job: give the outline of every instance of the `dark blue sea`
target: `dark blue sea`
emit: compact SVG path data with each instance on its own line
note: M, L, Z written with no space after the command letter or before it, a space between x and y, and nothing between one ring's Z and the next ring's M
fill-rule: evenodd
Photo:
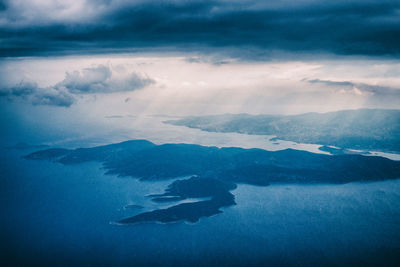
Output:
M261 187L239 184L238 188L232 192L235 196L237 205L222 209L223 213L203 219L194 224L181 223L163 224L152 223L127 226L116 225L112 223L140 212L169 205L151 202L146 195L163 191L172 180L156 182L141 182L136 179L105 174L100 163L87 163L69 166L43 161L31 161L21 158L31 150L2 149L0 155L0 194L1 202L0 239L2 262L15 265L35 265L40 264L76 266L81 265L158 265L167 266L190 265L290 265L294 266L345 265L377 265L394 266L400 264L400 180L371 183L355 183L340 185L275 185ZM123 208L127 205L140 205L144 208Z

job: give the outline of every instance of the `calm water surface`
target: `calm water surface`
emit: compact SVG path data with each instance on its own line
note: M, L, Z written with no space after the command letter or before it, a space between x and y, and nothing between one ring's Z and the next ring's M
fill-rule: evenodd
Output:
M400 180L364 184L358 183L342 185L275 185L264 187L241 185L233 191L238 205L223 209L223 213L209 218L202 218L198 224L179 223L169 224L144 224L132 226L118 226L110 223L145 210L151 210L162 206L149 200L145 195L162 192L171 181L151 182L140 182L135 179L105 175L99 163L88 163L71 166L42 161L28 161L21 158L27 151L3 149L0 160L1 209L2 219L0 225L2 259L9 262L24 264L44 263L65 265L94 263L101 264L157 264L161 265L212 264L250 264L281 263L289 265L314 265L318 264L339 265L397 264L400 259ZM144 209L123 209L128 204L142 205Z

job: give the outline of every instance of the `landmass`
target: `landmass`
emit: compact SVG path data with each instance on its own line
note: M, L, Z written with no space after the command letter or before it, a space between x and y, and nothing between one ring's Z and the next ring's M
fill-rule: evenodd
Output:
M353 154L327 155L292 149L276 151L269 151L261 149L248 149L233 147L218 147L187 144L169 144L157 145L145 140L132 140L120 143L90 148L81 148L72 150L55 148L38 151L27 155L25 159L42 160L49 160L65 164L78 164L83 162L94 161L102 162L107 173L123 176L129 176L144 180L155 180L195 175L234 182L241 182L250 184L265 185L272 183L340 183L358 181L373 181L396 178L400 177L400 162L377 156L368 156Z
M90 161L102 162L107 173L122 176L129 176L143 180L155 180L191 176L190 179L174 181L163 194L150 195L155 202L170 202L183 200L189 198L199 198L210 197L211 199L203 200L196 202L178 204L168 208L146 212L118 221L122 224L129 224L143 222L174 222L179 221L196 222L202 217L212 216L221 212L220 208L235 205L234 196L229 192L236 187L236 183L242 183L265 186L274 183L345 183L359 181L376 181L400 178L400 162L381 157L341 153L334 155L318 154L299 150L289 149L278 151L269 151L260 149L224 148L185 144L169 144L157 145L145 140L132 140L120 143L90 148L68 149L46 149L29 154L24 158L34 160L48 160L64 164L78 164Z
M193 116L175 120L167 120L165 123L199 129L211 132L230 132L263 135L272 135L277 136L270 141L284 140L302 143L318 144L358 150L371 150L396 153L400 151L400 110L368 109L359 109L357 110L346 110L324 113L308 113L297 115L260 115L238 114L231 114L204 116Z
M168 188L164 194L152 196L160 199L164 198L171 202L171 197L175 198L175 200L182 200L188 198L197 198L210 197L212 199L195 202L179 204L165 209L160 209L142 213L119 221L120 224L133 224L145 222L156 222L165 223L183 221L194 223L198 221L202 217L208 217L222 212L219 208L235 205L234 197L229 191L236 188L235 184L226 182L211 178L205 178L194 176L189 179L174 181Z
M340 155L349 154L366 155L370 155L371 153L367 151L355 151L347 149L340 148L329 146L322 146L318 148L318 149L322 151L327 152L333 155Z

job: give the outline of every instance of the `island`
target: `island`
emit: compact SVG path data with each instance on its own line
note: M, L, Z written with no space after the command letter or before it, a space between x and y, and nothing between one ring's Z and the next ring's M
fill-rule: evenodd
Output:
M222 148L189 144L168 144L158 145L145 140L132 140L124 142L89 148L68 149L56 148L37 151L24 156L30 160L47 160L67 165L95 161L101 162L107 173L122 176L128 176L142 180L176 179L180 177L192 177L188 179L179 179L171 183L164 193L150 196L154 202L173 202L180 201L190 198L199 198L199 202L179 203L168 208L144 212L129 218L118 220L119 224L133 224L145 222L158 222L162 223L182 221L196 222L202 217L207 217L220 213L222 207L227 207L235 204L234 196L230 191L235 189L237 183L265 186L272 184L303 184L322 183L336 184L354 182L377 181L400 178L400 162L381 157L342 153L335 155L318 154L299 150L289 149L277 151L270 151L259 149L248 149L233 147L226 147Z
M309 113L294 115L261 115L239 114L229 114L202 116L193 116L172 120L166 120L165 123L174 125L183 126L200 129L204 131L215 132L230 132L263 135L272 135L277 137L270 139L270 141L283 140L299 143L319 144L324 145L350 149L376 151L396 153L400 153L400 110L372 109L359 109L355 110L345 110L323 113Z
M153 195L154 199L163 199L166 201L172 201L183 200L187 198L199 198L210 197L212 199L180 204L164 209L160 209L143 213L118 221L121 224L134 224L146 222L151 222L168 223L172 222L185 221L193 223L197 222L202 217L208 217L222 212L219 208L235 205L234 196L228 191L235 189L236 185L233 183L226 182L211 178L205 178L194 176L185 180L177 180L170 184L165 193L160 195Z

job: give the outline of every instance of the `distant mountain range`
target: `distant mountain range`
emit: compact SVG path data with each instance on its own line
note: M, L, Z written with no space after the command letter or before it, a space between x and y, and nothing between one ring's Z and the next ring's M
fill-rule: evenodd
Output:
M178 204L167 209L145 212L130 218L121 220L120 223L134 223L150 221L169 222L184 220L194 222L203 216L210 216L221 212L219 207L235 205L234 197L229 191L235 188L235 183L245 183L257 185L267 185L271 183L344 183L358 181L375 181L389 179L400 178L400 162L380 157L351 154L325 155L290 149L278 151L268 151L260 149L222 148L183 144L171 144L157 145L145 140L133 140L120 143L90 148L69 149L55 148L38 151L27 155L25 159L36 160L49 160L65 164L77 164L90 161L102 162L107 173L133 177L145 180L152 180L193 176L189 179L176 181L170 185L165 194L152 196L154 201L158 202L171 201L178 201L186 198L211 197L211 199L190 203Z
M345 148L367 150L374 150L388 152L400 152L400 110L364 109L357 110L344 110L335 112L323 113L309 113L297 115L264 115L232 114L188 117L177 120L169 120L164 122L171 124L190 127L212 132L230 132L265 135L275 135L278 139L292 141L300 143L307 143L329 145Z

